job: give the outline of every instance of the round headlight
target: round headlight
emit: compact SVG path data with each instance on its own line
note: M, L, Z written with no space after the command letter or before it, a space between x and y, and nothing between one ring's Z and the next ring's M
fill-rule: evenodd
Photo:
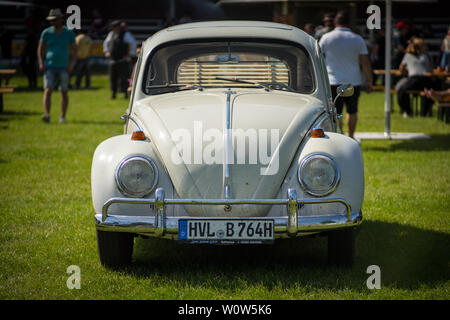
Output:
M140 197L144 197L150 193L156 185L157 181L157 169L155 163L150 158L143 156L130 156L132 157L125 158L119 165L116 171L116 182L119 189L125 196Z
M339 169L335 161L326 155L318 154L312 154L303 159L300 164L298 171L298 179L302 188L309 194L315 196L324 196L329 194L334 191L339 182L340 176Z

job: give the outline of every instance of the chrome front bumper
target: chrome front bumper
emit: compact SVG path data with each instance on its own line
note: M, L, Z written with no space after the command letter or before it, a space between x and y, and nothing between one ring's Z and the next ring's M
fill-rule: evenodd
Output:
M244 217L192 217L187 216L179 217L167 217L165 210L166 205L222 205L227 206L248 204L255 205L287 205L288 216L274 217L266 217L274 220L275 238L290 237L357 226L362 222L362 212L352 212L350 204L345 199L341 198L297 199L295 189L288 189L288 199L165 199L163 188L158 188L155 192L155 199L111 198L103 205L102 213L95 215L97 229L106 231L127 232L150 236L178 239L178 222L182 219L194 220L199 219L243 219ZM298 216L299 206L306 204L322 204L324 203L342 203L346 209L346 214L342 214L319 216ZM155 216L138 216L108 215L108 208L115 203L153 205ZM257 217L251 218L245 217L247 219L264 219L264 217Z

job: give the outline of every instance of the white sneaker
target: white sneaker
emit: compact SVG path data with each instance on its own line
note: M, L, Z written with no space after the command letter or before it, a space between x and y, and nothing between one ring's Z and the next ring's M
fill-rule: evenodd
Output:
M59 123L62 123L60 124L65 123L65 121L66 121L64 117L60 117L59 119Z

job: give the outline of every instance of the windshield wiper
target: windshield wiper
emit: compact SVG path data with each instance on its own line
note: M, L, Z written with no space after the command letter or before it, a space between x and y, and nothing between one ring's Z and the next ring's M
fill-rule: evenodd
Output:
M250 81L237 78L231 78L215 77L216 80L220 80L233 82L240 83L248 84L252 84L265 89L266 91L270 91L270 90L269 86L265 85L266 84Z
M258 86L265 89L266 91L270 91L272 86L278 86L278 91L279 90L286 89L292 92L295 92L295 90L287 85L283 83L275 81L271 82L255 82L247 80L245 80L237 78L229 78L217 77L214 79L219 80L228 81L240 83L251 84ZM277 88L272 88L276 89L277 91Z
M200 91L204 89L203 88L201 85L193 84L188 84L170 83L163 83L165 84L151 85L146 86L146 89L152 89L171 88L177 88L182 90L193 89L199 89Z

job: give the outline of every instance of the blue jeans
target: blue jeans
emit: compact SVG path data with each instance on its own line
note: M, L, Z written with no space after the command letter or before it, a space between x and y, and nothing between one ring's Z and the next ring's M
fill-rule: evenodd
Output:
M450 68L450 51L445 51L442 56L440 66L445 70L447 66L448 67Z
M68 91L69 81L69 76L68 72L66 68L47 67L47 69L44 74L44 88L48 88L53 89L59 84L59 89L62 91Z

